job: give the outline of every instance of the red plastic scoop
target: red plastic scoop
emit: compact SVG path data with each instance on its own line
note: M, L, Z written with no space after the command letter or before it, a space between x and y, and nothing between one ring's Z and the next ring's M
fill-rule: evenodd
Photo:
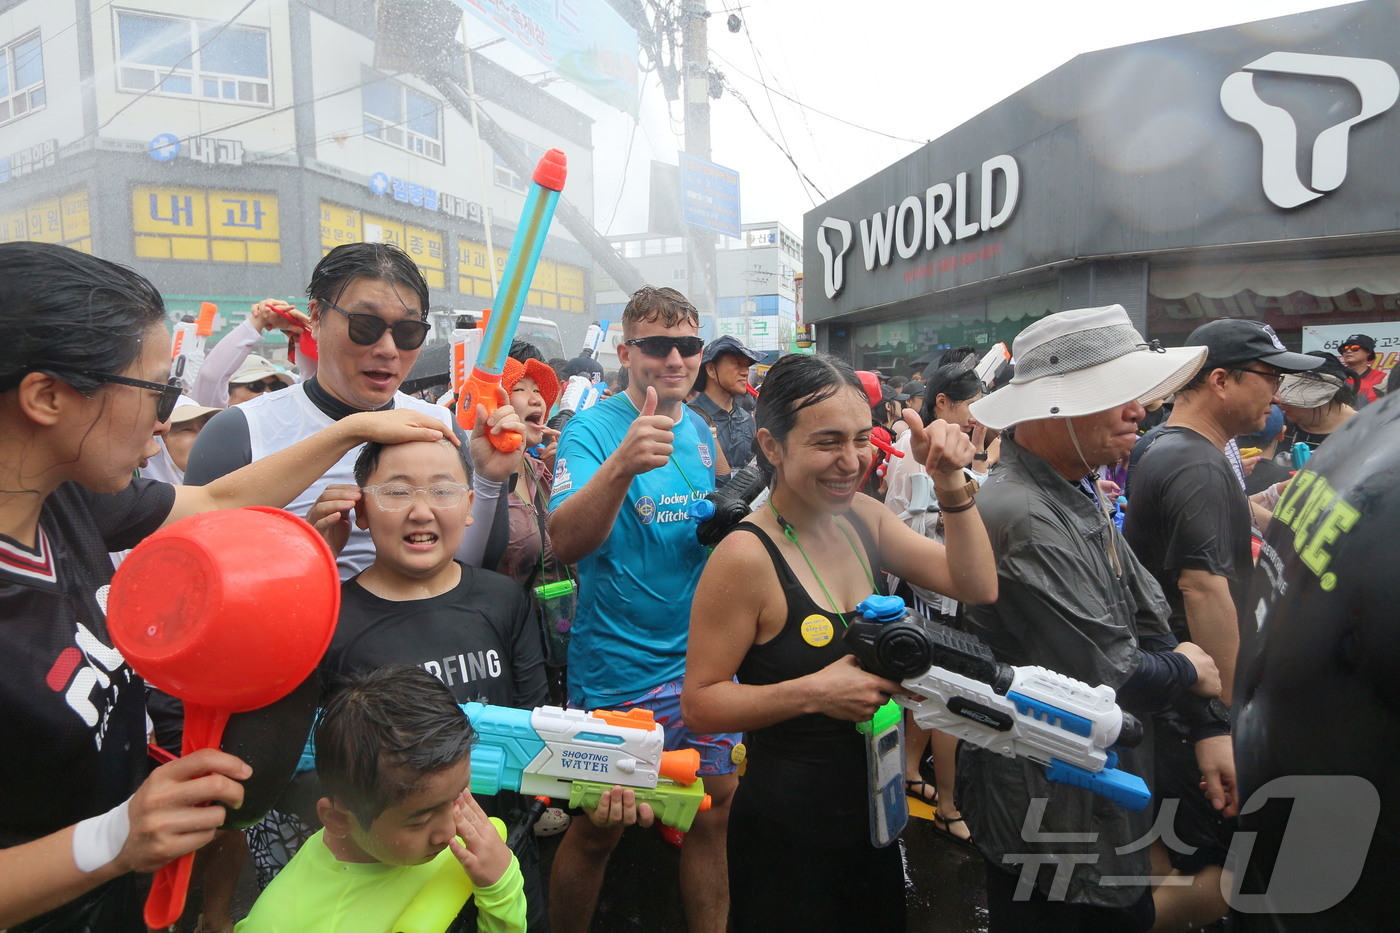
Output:
M219 746L229 714L265 707L287 695L307 678L328 648L338 615L340 590L334 557L321 537L304 521L279 509L255 507L211 512L187 518L153 534L134 549L114 574L108 601L108 624L114 643L137 672L150 683L185 702L183 754ZM145 924L158 929L176 923L183 910L193 859L192 852L163 867L157 874L145 908Z

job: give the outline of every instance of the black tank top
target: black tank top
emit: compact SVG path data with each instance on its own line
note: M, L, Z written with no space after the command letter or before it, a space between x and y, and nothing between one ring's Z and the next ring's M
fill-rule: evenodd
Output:
M790 825L795 830L835 842L868 839L868 797L864 743L853 722L835 719L823 714L807 714L746 733L747 765L739 792L752 796L751 803L761 803L770 817ZM813 601L767 532L748 521L734 527L756 535L768 551L788 604L784 627L768 642L751 646L737 670L738 681L745 684L769 685L814 673L850 653L843 640L844 618ZM877 580L882 580L878 558L867 529L852 513L848 514ZM798 800L822 800L822 819L814 820L808 807L795 805Z

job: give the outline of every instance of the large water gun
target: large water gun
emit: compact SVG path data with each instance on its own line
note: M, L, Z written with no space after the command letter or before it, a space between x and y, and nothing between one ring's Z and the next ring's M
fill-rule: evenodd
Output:
M590 407L601 399L606 386L600 382L594 382L588 375L576 374L567 379L559 398L559 411L548 421L548 427L561 432L573 415Z
M175 326L172 336L172 362L171 375L181 380L184 392L189 392L205 359L207 338L212 335L214 320L217 313L217 304L210 302L202 302L199 317L193 321L183 321Z
M550 149L540 160L535 170L512 245L472 372L458 391L457 421L464 430L470 431L475 425L477 405L483 405L488 415L498 407L497 395L502 373L556 206L566 178L566 158L562 150ZM517 432L489 435L496 449L507 451L518 449L523 439Z
M714 547L731 528L751 512L753 503L769 482L757 465L751 463L732 476L727 483L708 494L705 498L691 503L687 510L688 515L698 523L696 529L697 539L702 546Z
M861 602L843 638L866 670L896 681L923 700L898 695L895 700L910 711L920 726L939 730L1007 757L1024 757L1044 765L1049 781L1082 787L1129 810L1140 811L1150 803L1151 793L1142 778L1119 769L1113 746L1132 748L1142 740L1141 723L1117 705L1115 691L1104 685L1095 687L1037 666L1013 666L998 662L982 640L941 624L912 618L901 598L873 596Z
M471 753L470 791L491 796L503 790L567 800L570 807L596 807L602 794L617 785L634 789L637 802L649 804L660 822L686 833L697 812L709 810L710 800L698 775L699 753L694 749L664 751L664 731L649 710L637 708L626 711L586 711L546 706L531 711L471 703L462 706L478 736Z

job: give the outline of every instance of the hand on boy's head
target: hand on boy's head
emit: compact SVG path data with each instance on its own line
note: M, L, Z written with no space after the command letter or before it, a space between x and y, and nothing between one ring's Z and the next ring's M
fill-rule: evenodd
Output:
M488 887L498 882L510 867L513 855L493 825L469 792L465 791L454 805L457 838L450 841L448 845L476 887Z
M307 512L306 519L326 541L334 555L338 556L348 540L351 526L351 512L363 496L358 486L346 484L329 484Z
M650 828L654 821L654 811L648 803L636 803L635 792L632 788L615 786L601 795L597 807L591 811L585 808L591 821L600 828L639 825Z

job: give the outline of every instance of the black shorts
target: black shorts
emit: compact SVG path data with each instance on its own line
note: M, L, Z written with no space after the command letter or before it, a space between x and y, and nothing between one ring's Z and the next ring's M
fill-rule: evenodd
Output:
M1193 742L1168 723L1159 722L1155 731L1155 763L1154 814L1160 814L1165 801L1176 800L1175 834L1182 846L1165 839L1172 867L1185 874L1194 874L1209 865L1223 865L1237 824L1237 820L1222 818L1200 788L1201 773L1196 760Z

